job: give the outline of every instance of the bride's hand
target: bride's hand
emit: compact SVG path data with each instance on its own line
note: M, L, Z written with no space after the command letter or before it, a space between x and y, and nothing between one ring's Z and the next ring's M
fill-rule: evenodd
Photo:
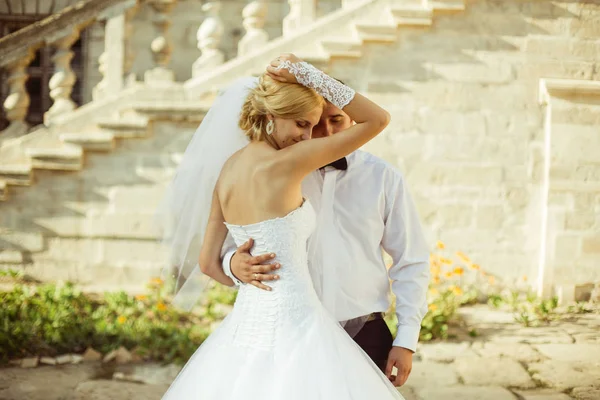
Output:
M286 53L281 55L272 61L267 67L267 74L275 80L286 83L298 83L296 77L285 68L277 68L284 62L288 61L292 64L302 62L302 60L293 54L289 53Z

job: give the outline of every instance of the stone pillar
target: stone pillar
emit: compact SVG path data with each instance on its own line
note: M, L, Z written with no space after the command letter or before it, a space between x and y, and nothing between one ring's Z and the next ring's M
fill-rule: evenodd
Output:
M9 94L3 103L4 111L10 124L5 130L1 132L2 138L21 136L27 132L29 127L25 121L30 103L30 98L25 86L28 76L26 69L34 57L34 52L29 49L25 56L9 64L5 68L9 75L7 81L9 88Z
M261 0L250 2L243 10L243 25L247 32L238 44L238 56L243 56L259 49L266 45L269 39L267 32L262 28L264 27L267 13L267 5Z
M72 45L79 39L79 28L72 30L68 35L61 37L50 44L55 47L56 51L52 58L55 66L55 73L51 78L49 83L50 91L50 96L54 101L53 105L44 115L44 123L48 124L51 119L57 116L62 115L75 109L76 105L71 98L71 94L76 80L76 76L72 69L70 64L74 54L71 50Z
M215 1L206 3L202 7L202 11L206 12L207 15L197 32L197 45L201 52L201 56L193 63L192 70L192 77L196 77L200 76L207 71L224 63L224 54L219 48L224 30L224 26L219 15L221 7L221 3Z
M144 78L147 83L166 83L175 81L174 72L168 67L171 57L172 48L169 41L168 32L171 23L169 15L177 0L150 0L148 4L155 10L156 14L153 22L158 32L158 36L151 42L151 48L153 55L155 66L154 68L145 72Z
M121 14L107 20L105 26L105 46L104 51L99 58L99 70L102 74L103 78L93 90L93 99L97 100L104 97L107 94L114 94L120 92L123 88L124 64L125 38L125 15Z
M306 27L314 22L316 18L316 7L315 0L288 0L290 11L283 21L283 36L288 36L305 27Z

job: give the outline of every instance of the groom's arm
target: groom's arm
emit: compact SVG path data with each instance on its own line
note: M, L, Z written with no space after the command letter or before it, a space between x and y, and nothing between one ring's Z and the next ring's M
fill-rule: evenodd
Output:
M237 249L234 240L229 232L223 245L221 253L221 257L223 272L230 278L231 278L234 284L233 286L239 286L243 284L231 271L231 260L235 253Z
M392 290L396 298L396 314L398 318L398 330L393 345L415 351L417 346L422 321L427 311L427 301L426 296L430 279L429 258L429 247L425 239L416 208L403 179L398 171L392 171L392 179L386 190L386 214L384 235L382 241L383 249L394 259L389 271L389 275L392 282Z
M251 256L250 251L254 244L253 238L236 248L233 240L229 234L223 247L221 259L223 272L233 280L235 286L239 286L245 284L250 284L264 290L272 290L269 286L263 284L262 281L270 281L279 279L278 275L271 273L281 267L279 263L267 263L276 257L274 253L268 253L257 256Z

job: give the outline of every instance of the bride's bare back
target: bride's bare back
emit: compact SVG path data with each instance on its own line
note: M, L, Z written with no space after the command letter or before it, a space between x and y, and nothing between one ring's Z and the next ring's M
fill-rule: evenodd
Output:
M246 225L285 215L299 206L302 202L301 187L300 182L290 181L293 177L286 177L272 173L272 165L277 151L264 142L254 142L234 154L225 164L221 172L217 186L217 191L225 221L231 224L240 225Z

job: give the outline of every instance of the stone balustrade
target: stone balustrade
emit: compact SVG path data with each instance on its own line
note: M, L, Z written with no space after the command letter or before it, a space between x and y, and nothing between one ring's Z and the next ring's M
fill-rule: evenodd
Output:
M66 8L60 12L0 39L0 68L6 69L9 94L2 105L10 126L0 133L2 139L21 136L30 131L26 118L31 101L25 84L29 78L27 69L36 51L44 46L52 48L53 74L49 82L48 90L53 103L49 110L44 114L44 125L51 126L79 107L71 97L77 78L71 64L74 54L72 47L80 38L85 28L97 21L104 29L104 49L98 57L99 80L91 92L91 101L100 101L119 93L137 80L133 69L137 51L134 38L136 29L140 29L139 21L133 22L142 5L151 11L151 16L143 21L154 32L149 45L153 64L143 71L143 84L152 87L160 86L167 87L177 80L172 61L174 45L171 35L172 14L178 0L86 0ZM203 17L196 34L197 46L201 54L190 67L190 78L203 77L227 61L222 42L225 28L222 16L222 3L218 1L207 1L201 7ZM239 17L244 30L237 42L237 53L234 57L248 55L265 47L270 38L265 28L268 6L266 0L257 0L247 3ZM289 0L289 14L283 19L281 29L283 36L287 36L312 23L316 18L316 0Z

